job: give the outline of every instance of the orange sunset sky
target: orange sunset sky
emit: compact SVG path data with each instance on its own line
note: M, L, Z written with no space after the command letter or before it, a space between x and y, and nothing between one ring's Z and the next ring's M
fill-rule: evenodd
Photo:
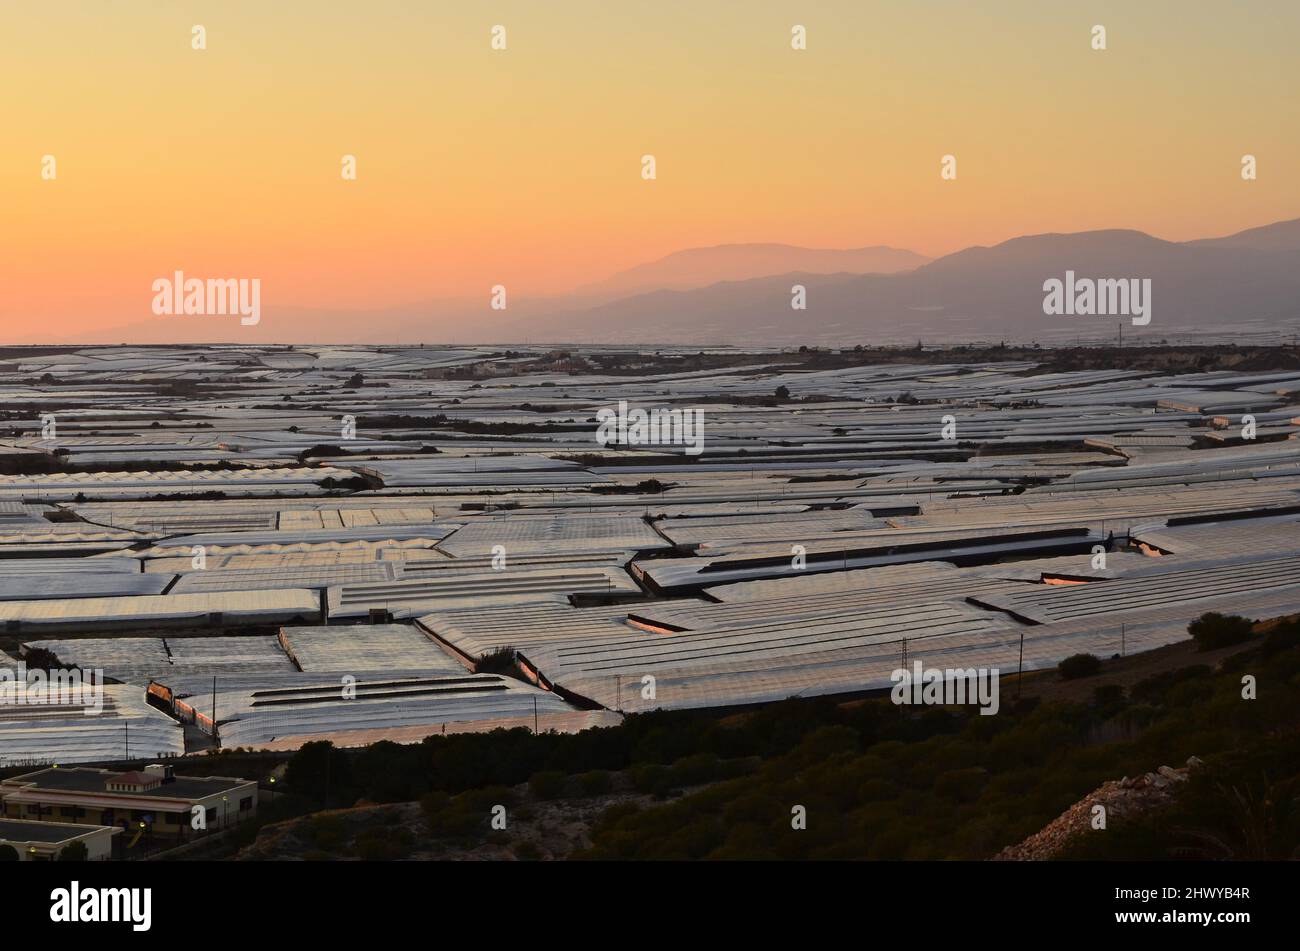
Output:
M260 277L265 308L371 308L486 295L491 284L506 284L515 298L558 293L685 247L768 240L823 248L887 244L934 255L1027 233L1125 227L1176 240L1217 235L1300 215L1300 124L1295 105L1300 2L1129 2L782 0L479 2L424 0L354 2L7 0L0 7L0 243L0 327L4 341L61 340L150 319L151 282L179 268L194 276ZM1258 181L1241 181L1242 154L1258 156ZM957 156L958 180L939 179L943 154ZM658 180L641 180L641 154L656 156ZM1108 50L1090 49L1092 25L1106 25ZM790 49L792 25L807 26L808 49ZM342 155L356 155L358 180L341 179ZM506 26L508 49L490 49L492 25ZM191 49L192 25L206 27L206 50ZM57 179L42 180L42 156L55 156Z

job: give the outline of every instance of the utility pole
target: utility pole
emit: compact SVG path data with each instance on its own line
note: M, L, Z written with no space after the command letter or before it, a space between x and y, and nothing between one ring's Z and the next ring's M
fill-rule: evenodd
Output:
M125 758L128 762L130 758L129 753L129 721L124 720L125 742Z
M534 731L535 735L539 733L538 726L538 704L537 697L533 696L534 716Z
M212 734L215 743L217 736L217 678L214 674L213 680L212 699Z
M1021 690L1023 678L1023 657L1024 635L1023 628L1020 633L1018 670L1016 699L1019 701L1021 696Z
M907 638L901 638L901 669L905 677L908 677L909 688L913 686L910 681L910 676L907 672L907 658L908 654L907 647ZM897 705L901 716L906 704L911 702L911 697L914 696L911 689L909 689L908 698L905 702Z

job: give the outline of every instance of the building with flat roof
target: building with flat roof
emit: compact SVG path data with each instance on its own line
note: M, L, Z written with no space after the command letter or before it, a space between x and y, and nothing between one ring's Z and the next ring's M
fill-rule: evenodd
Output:
M106 861L112 857L113 836L120 834L121 830L105 826L84 826L58 822L48 822L5 818L0 820L0 846L9 845L17 852L20 861L56 861L64 848L76 842L81 842L87 847L87 861Z
M150 765L139 771L121 772L91 768L49 768L0 781L0 815L5 818L112 827L123 830L138 830L150 836L181 841L229 827L254 815L258 804L257 781L226 777L176 777L170 765Z

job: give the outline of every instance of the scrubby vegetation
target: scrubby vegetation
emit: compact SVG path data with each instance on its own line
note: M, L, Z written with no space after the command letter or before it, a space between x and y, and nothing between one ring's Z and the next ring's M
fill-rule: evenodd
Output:
M1245 641L1251 636L1253 625L1250 620L1237 616L1226 616L1211 611L1190 624L1189 631L1201 651L1206 651L1234 645Z
M491 825L491 809L504 805L516 818L558 798L600 797L621 788L593 827L589 846L568 856L589 859L982 859L1029 836L1104 782L1199 757L1206 763L1167 817L1133 820L1133 834L1088 842L1089 855L1150 858L1287 856L1296 852L1300 753L1300 622L1282 622L1215 666L1201 664L1170 670L1130 685L1103 684L1087 700L1007 703L997 717L984 717L967 708L901 709L884 700L794 699L752 710L664 712L630 716L618 727L567 735L516 730L431 737L418 745L377 744L353 755L313 742L291 758L284 784L304 801L320 807L419 801L427 835L448 843L490 843L532 851ZM806 817L806 829L792 827L798 806ZM404 848L386 840L367 849Z
M58 856L58 862L85 862L89 858L87 846L83 842L77 841L71 843L59 851Z
M1031 834L1103 782L1199 755L1208 764L1168 816L1133 823L1142 834L1125 843L1118 834L1089 842L1092 855L1140 858L1218 857L1227 858L1293 856L1298 842L1300 742L1295 731L1300 722L1300 625L1291 622L1272 632L1258 650L1234 655L1217 672L1199 665L1136 684L1127 699L1108 689L1089 704L1046 704L991 718L929 710L904 728L853 718L811 730L789 753L766 760L758 772L661 806L609 814L596 829L589 858L770 858L979 859ZM1259 699L1244 699L1242 678L1247 672L1257 679ZM791 828L791 810L798 805L807 810L807 829ZM899 733L927 734L906 741Z
M1101 669L1101 660L1094 655L1086 653L1081 653L1063 659L1058 665L1058 670L1062 678L1066 680L1079 679L1097 674Z
M1300 860L1300 734L1292 733L1281 737L1252 743L1242 750L1227 751L1203 768L1192 772L1187 783L1170 806L1138 816L1114 816L1104 834L1079 837L1058 857L1067 860L1140 860L1163 859L1257 861Z

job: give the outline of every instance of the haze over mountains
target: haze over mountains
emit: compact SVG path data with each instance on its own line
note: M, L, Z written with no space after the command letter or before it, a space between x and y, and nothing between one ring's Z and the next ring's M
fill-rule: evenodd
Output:
M481 301L447 300L359 313L284 308L266 293L261 324L244 328L231 318L197 317L156 318L100 334L93 342L316 342L421 343L600 342L606 343L867 344L912 339L940 342L997 338L1053 340L1114 334L1121 322L1126 335L1158 338L1180 333L1292 332L1300 320L1300 218L1215 238L1172 243L1132 229L1016 237L991 247L972 247L931 261L910 251L884 247L828 251L775 244L730 245L684 250L580 288L563 297L529 300L511 296L507 311L491 311L486 290ZM1153 319L1147 327L1130 327L1126 318L1044 315L1043 282L1064 277L1068 269L1079 277L1151 279ZM791 309L791 287L798 283L806 287L807 309Z
M814 249L781 244L735 244L679 251L658 260L634 267L601 281L579 287L573 293L573 297L610 299L659 290L681 290L702 287L725 281L740 281L787 273L836 274L894 273L916 268L931 259L911 251L879 246L850 249Z

